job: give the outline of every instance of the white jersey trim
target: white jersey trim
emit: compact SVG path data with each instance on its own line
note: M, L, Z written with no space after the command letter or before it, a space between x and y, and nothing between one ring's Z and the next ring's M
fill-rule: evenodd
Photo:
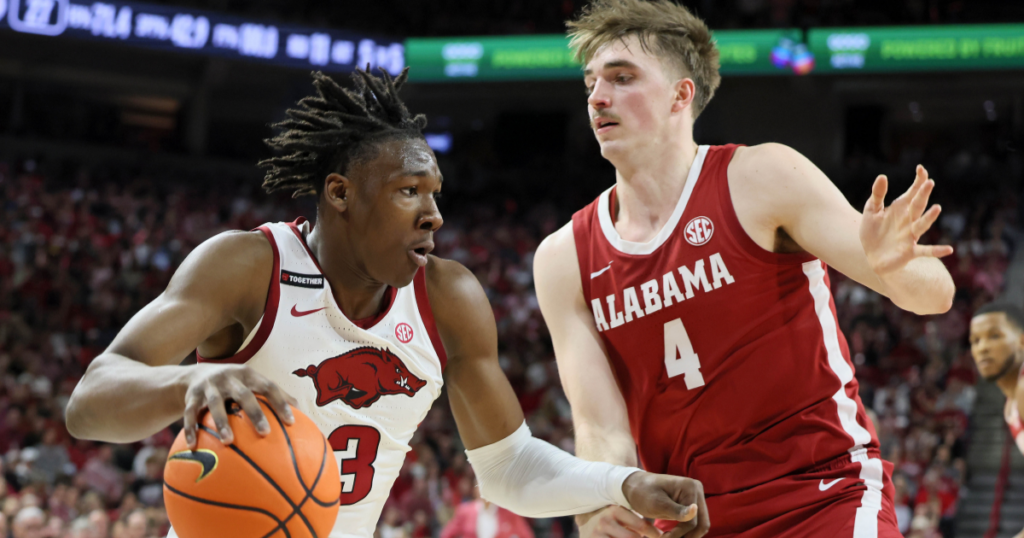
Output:
M825 268L821 260L812 260L802 264L803 271L809 282L809 290L813 298L815 310L822 330L830 368L839 380L840 386L832 398L836 402L839 420L844 430L852 439L854 444L849 450L852 462L861 464L860 478L866 487L855 515L853 538L878 538L878 513L882 507L882 493L884 473L881 459L869 457L864 445L871 442L871 434L857 422L857 404L846 393L846 385L854 379L853 369L842 354L838 338L838 326L830 306L830 291L824 280Z
M665 243L675 230L684 212L701 172L709 147L701 144L689 171L683 191L672 214L655 237L645 243L633 242L622 239L615 228L610 211L609 198L611 194L611 188L602 193L599 199L597 210L601 227L605 237L612 247L625 254L638 255L647 255L652 253Z

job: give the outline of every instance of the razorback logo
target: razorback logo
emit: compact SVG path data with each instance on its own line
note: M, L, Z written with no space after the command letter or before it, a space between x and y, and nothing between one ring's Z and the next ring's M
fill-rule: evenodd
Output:
M355 409L369 407L384 395L401 394L411 397L427 383L412 374L400 358L388 350L371 347L359 347L343 354L323 361L318 365L311 365L306 368L295 370L292 374L302 377L308 377L313 380L317 393L317 405L322 407L335 400L339 399Z

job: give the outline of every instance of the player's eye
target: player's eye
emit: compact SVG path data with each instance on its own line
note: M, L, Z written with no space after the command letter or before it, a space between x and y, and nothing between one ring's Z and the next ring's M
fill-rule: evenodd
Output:
M413 186L415 187L408 187L403 189L403 191L407 194L411 196L413 196L417 195L417 187Z
M440 199L442 197L442 193L440 192L434 192L433 195L433 197L435 201Z
M628 82L632 77L628 75L622 74L620 74L615 77L615 81L621 83Z

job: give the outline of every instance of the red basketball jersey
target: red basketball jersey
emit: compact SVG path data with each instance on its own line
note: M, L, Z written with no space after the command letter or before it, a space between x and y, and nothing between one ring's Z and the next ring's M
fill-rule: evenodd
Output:
M879 499L884 480L876 434L863 408L846 342L838 327L825 264L809 254L776 254L760 248L743 230L732 206L726 170L737 146L700 147L676 209L660 233L646 244L621 240L613 224L614 187L572 217L584 293L627 406L631 428L643 466L650 471L700 479L709 498L746 490L790 475L808 473L825 466L859 463L864 496Z

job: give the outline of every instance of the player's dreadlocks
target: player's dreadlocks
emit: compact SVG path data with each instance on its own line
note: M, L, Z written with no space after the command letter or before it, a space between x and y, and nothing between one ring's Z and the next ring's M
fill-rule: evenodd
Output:
M426 124L426 117L421 114L412 116L398 96L398 91L407 79L408 67L395 80L381 68L382 79L370 74L368 70L357 69L353 75L354 89L345 89L334 80L320 72L312 73L318 96L305 97L298 102L299 108L287 109L286 114L290 118L271 126L282 130L278 135L264 141L272 148L285 151L289 154L263 160L257 165L268 169L263 184L266 191L293 190L293 197L320 192L325 176L333 172L346 173L348 166L357 159L364 157L368 148L385 139L422 137L422 130Z

